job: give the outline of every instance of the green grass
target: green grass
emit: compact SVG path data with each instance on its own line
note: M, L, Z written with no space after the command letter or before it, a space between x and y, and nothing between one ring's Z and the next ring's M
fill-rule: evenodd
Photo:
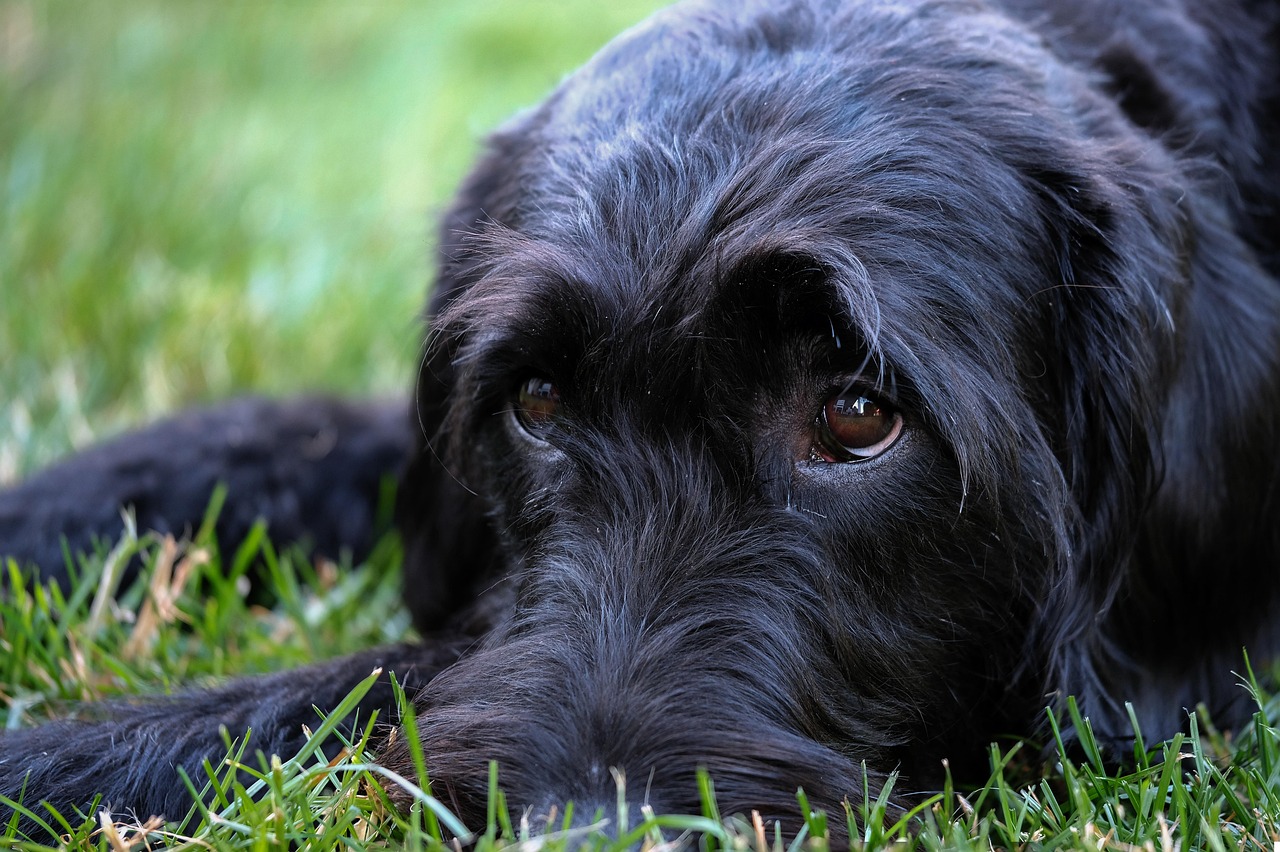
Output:
M520 108L531 105L610 37L660 4L658 0L483 0L252 2L0 0L0 466L0 483L157 413L250 390L284 394L306 388L365 393L407 392L421 334L416 318L427 289L432 221L462 176L484 134Z
M72 449L169 410L246 391L290 394L304 388L378 394L406 392L420 337L415 316L427 288L431 222L470 161L484 132L538 97L612 35L661 1L483 0L256 2L0 0L0 483ZM401 638L409 621L398 605L399 552L389 540L365 566L327 566L253 536L237 554L218 555L205 539L186 545L143 535L91 560L70 590L27 589L0 600L0 710L6 728L34 724L100 698L168 691L225 676L278 669ZM716 810L710 778L704 814L645 816L629 841L692 838L710 849L822 848L827 825L844 825L869 848L1269 849L1280 840L1280 707L1264 695L1265 716L1232 740L1209 730L1138 752L1133 768L1119 773L1060 755L1042 772L1031 745L993 753L993 779L980 789L944 791L904 817L891 815L875 794L851 802L849 813L814 815L799 836ZM235 788L227 762L209 767L219 786L209 809L149 831L39 811L69 848L123 849L189 838L197 848L443 848L440 813L424 805L403 816L389 809L380 791L399 782L379 773L358 738L334 766L311 755L231 756L259 776L248 791ZM494 794L494 819L471 829L478 848L570 848L586 838L560 831L540 836ZM257 559L267 563L277 603L267 609L248 602L239 579ZM136 585L113 591L101 573L136 549L150 565ZM11 828L0 822L0 844L16 843Z
M1252 726L1230 739L1193 720L1190 736L1135 748L1133 766L1120 772L1103 766L1086 723L1071 709L1069 718L1084 733L1079 750L1051 740L1047 766L1028 743L991 751L992 778L978 789L945 789L904 815L886 808L885 790L853 797L845 813L811 813L805 824L782 827L754 820L751 814L719 814L712 778L703 778L704 808L701 814L655 814L631 804L633 830L619 839L556 821L548 831L534 816L507 809L501 794L501 767L492 768L492 816L485 825L463 826L425 790L380 768L366 747L370 722L337 761L325 762L317 748L347 710L339 706L327 722L317 719L311 744L301 755L260 755L229 746L229 755L190 781L192 809L169 824L104 823L99 815L55 814L32 802L25 806L50 829L24 841L3 814L16 803L0 802L0 842L27 848L139 848L144 841L214 849L448 849L461 833L482 850L663 847L676 842L723 850L822 850L832 848L828 830L839 825L864 849L1271 849L1280 839L1280 703L1251 684L1261 709ZM403 637L408 620L397 604L400 553L394 538L386 540L365 566L315 564L296 551L276 553L260 529L225 560L204 532L192 543L127 533L113 550L88 560L71 588L18 586L0 605L0 697L7 729L65 713L81 701L171 690L221 675L266 670L330 656ZM147 568L131 586L117 590L101 576L133 552L142 554ZM242 579L256 562L276 601L270 608L247 603ZM419 802L406 814L390 808L385 791L398 785ZM618 816L603 814L599 830Z

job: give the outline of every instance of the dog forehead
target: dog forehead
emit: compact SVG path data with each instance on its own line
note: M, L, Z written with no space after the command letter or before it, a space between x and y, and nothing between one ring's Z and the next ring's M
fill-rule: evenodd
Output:
M636 146L655 146L677 157L707 141L729 157L738 147L794 130L835 140L866 131L868 124L887 123L906 128L925 111L946 108L948 99L982 101L1013 84L1019 91L1044 85L1054 63L1037 36L1022 25L970 0L747 0L737 3L687 1L670 7L616 39L562 84L542 108L544 162L537 163L549 185L562 178L579 185L584 177L621 168Z
M1027 178L1011 160L1023 154L1019 133L1034 136L1030 144L1052 144L1055 127L1030 128L1046 83L1043 59L1022 29L1003 19L991 19L970 3L795 2L745 4L733 10L710 3L681 4L613 44L561 87L528 127L520 173L521 198L508 223L523 234L597 260L599 284L623 288L617 298L671 302L711 297L707 281L734 283L733 269L744 260L770 253L821 258L833 250L890 274L922 252L980 265L994 252L1027 243L1040 219ZM685 303L680 312L692 318L698 305ZM1027 255L1047 254L1040 245L1027 245ZM1016 128L993 127L1017 115Z

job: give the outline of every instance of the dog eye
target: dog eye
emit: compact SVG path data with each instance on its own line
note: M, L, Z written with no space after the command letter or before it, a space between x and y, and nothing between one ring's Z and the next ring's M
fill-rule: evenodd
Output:
M814 459L835 463L853 462L872 458L887 450L902 433L903 421L901 414L883 402L854 390L848 390L833 394L827 400L815 421Z
M541 377L531 377L522 384L517 395L516 415L520 423L528 430L535 432L540 431L547 426L558 410L560 397L559 391L555 384Z

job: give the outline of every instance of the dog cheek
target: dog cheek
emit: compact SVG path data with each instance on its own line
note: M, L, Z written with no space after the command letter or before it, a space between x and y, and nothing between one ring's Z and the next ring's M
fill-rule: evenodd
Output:
M934 739L977 722L969 717L984 700L999 671L1013 671L1034 606L1036 576L1043 575L1043 537L1032 529L1012 526L1019 521L986 491L965 493L957 465L934 446L918 442L909 454L850 485L855 465L841 487L809 488L799 509L827 555L823 618L830 626L826 637L838 676L855 693L878 696L905 709L913 719L930 719L928 731L914 731L915 738ZM973 676L953 681L935 673L970 672Z
M572 487L573 474L564 457L554 446L513 439L514 427L505 426L479 434L467 481L484 504L492 527L499 532L499 540L507 549L528 547L541 533L554 516L557 495Z

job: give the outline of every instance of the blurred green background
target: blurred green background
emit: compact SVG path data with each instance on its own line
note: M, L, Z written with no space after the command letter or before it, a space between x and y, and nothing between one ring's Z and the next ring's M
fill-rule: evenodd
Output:
M66 452L173 409L252 390L280 395L312 388L359 394L407 393L419 343L417 315L427 287L433 222L487 132L520 107L531 105L611 37L663 3L659 0L479 0L252 2L0 0L0 483L11 480Z

